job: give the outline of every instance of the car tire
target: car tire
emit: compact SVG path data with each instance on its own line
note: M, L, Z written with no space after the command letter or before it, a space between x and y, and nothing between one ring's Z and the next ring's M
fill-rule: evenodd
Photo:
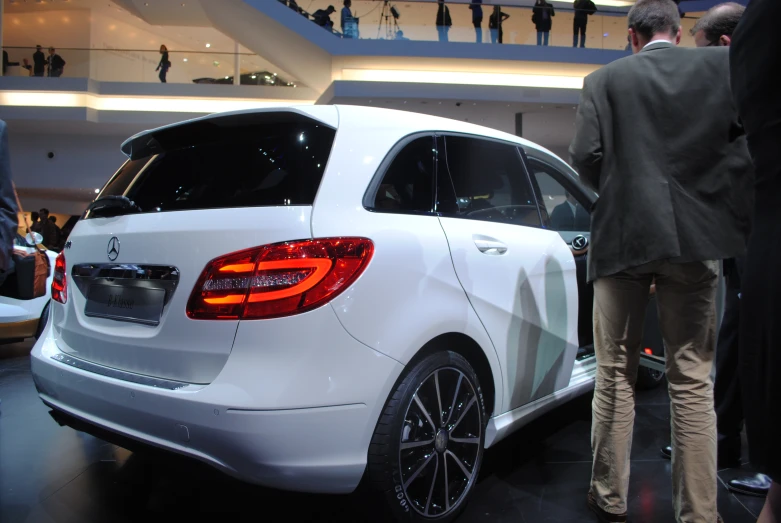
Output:
M50 302L47 302L43 309L35 335L35 339L38 340L42 334L45 328L48 321L50 306Z
M664 372L653 370L642 365L638 370L636 385L636 388L642 390L648 390L653 389L661 385L664 380L665 374Z
M482 460L487 416L482 393L477 375L467 360L456 352L442 351L430 355L411 366L389 397L376 427L368 452L368 476L373 486L381 493L397 520L419 522L451 522L462 511L476 484Z

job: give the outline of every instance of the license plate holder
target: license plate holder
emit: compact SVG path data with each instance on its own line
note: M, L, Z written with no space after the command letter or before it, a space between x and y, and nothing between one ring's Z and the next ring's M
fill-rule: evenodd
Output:
M84 314L90 317L96 317L155 326L159 325L165 298L165 290L138 286L127 286L104 284L92 284L89 288Z

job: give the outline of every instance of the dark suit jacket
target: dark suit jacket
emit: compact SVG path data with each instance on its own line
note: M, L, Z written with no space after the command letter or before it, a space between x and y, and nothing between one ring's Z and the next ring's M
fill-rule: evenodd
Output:
M572 208L568 202L564 202L553 209L550 218L550 228L556 231L589 231L590 227L590 216L584 207L578 203L575 207L574 213Z
M664 41L651 45L638 54L618 60L589 75L585 80L576 120L576 135L570 147L572 163L584 181L600 194L592 215L589 260L589 281L657 260L684 262L722 259L741 255L745 250L753 196L753 169L730 89L728 48L680 48Z
M775 24L781 17L781 3L777 0L752 0L734 33L730 49L732 70L731 79L735 98L741 118L747 133L749 147L753 155L758 177L762 179L779 175L781 168L779 164L779 146L781 146L781 95L773 76L781 63L781 45L768 45L767 35L774 34Z
M13 246L17 231L17 208L11 174L9 144L6 124L0 119L0 284L5 280L5 276L13 270Z

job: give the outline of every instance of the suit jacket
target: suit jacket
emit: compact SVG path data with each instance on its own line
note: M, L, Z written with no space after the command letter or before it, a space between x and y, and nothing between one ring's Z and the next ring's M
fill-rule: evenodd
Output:
M777 45L768 45L767 36L775 31L775 22L781 18L781 3L777 0L752 0L734 33L730 49L731 57L731 78L734 95L742 121L747 133L749 147L754 158L758 178L764 180L768 178L781 175L781 165L779 165L779 144L781 144L781 101L774 75L781 63L781 47Z
M589 231L590 227L590 217L583 205L577 204L574 211L568 202L564 202L553 209L550 218L550 225L553 230L558 231Z
M18 220L16 200L11 177L9 144L6 124L0 119L0 284L4 280L6 275L12 271L14 266L13 259L13 245L17 232Z
M570 147L571 160L584 182L598 192L599 198L592 213L589 259L589 281L657 260L683 262L724 259L741 255L745 250L753 198L753 170L744 135L732 98L729 81L729 50L723 47L681 48L666 42L657 42L637 54L620 59L591 74L585 79L576 121L576 135Z

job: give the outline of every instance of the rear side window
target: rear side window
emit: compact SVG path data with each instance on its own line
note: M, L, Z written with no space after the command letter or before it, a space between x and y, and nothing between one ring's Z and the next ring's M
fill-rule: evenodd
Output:
M424 136L413 140L402 147L390 164L382 179L373 202L370 208L377 211L407 213L425 213L433 211L435 177L436 169L436 148L433 136Z
M541 222L535 197L520 155L515 146L478 138L455 136L446 136L447 170L450 174L456 201L454 212L444 213L456 217L539 227Z
M97 198L122 195L135 202L143 212L157 212L242 207L313 205L334 141L335 131L313 120L293 114L251 113L194 122L186 125L162 130L131 144L135 151L131 158L112 179Z

